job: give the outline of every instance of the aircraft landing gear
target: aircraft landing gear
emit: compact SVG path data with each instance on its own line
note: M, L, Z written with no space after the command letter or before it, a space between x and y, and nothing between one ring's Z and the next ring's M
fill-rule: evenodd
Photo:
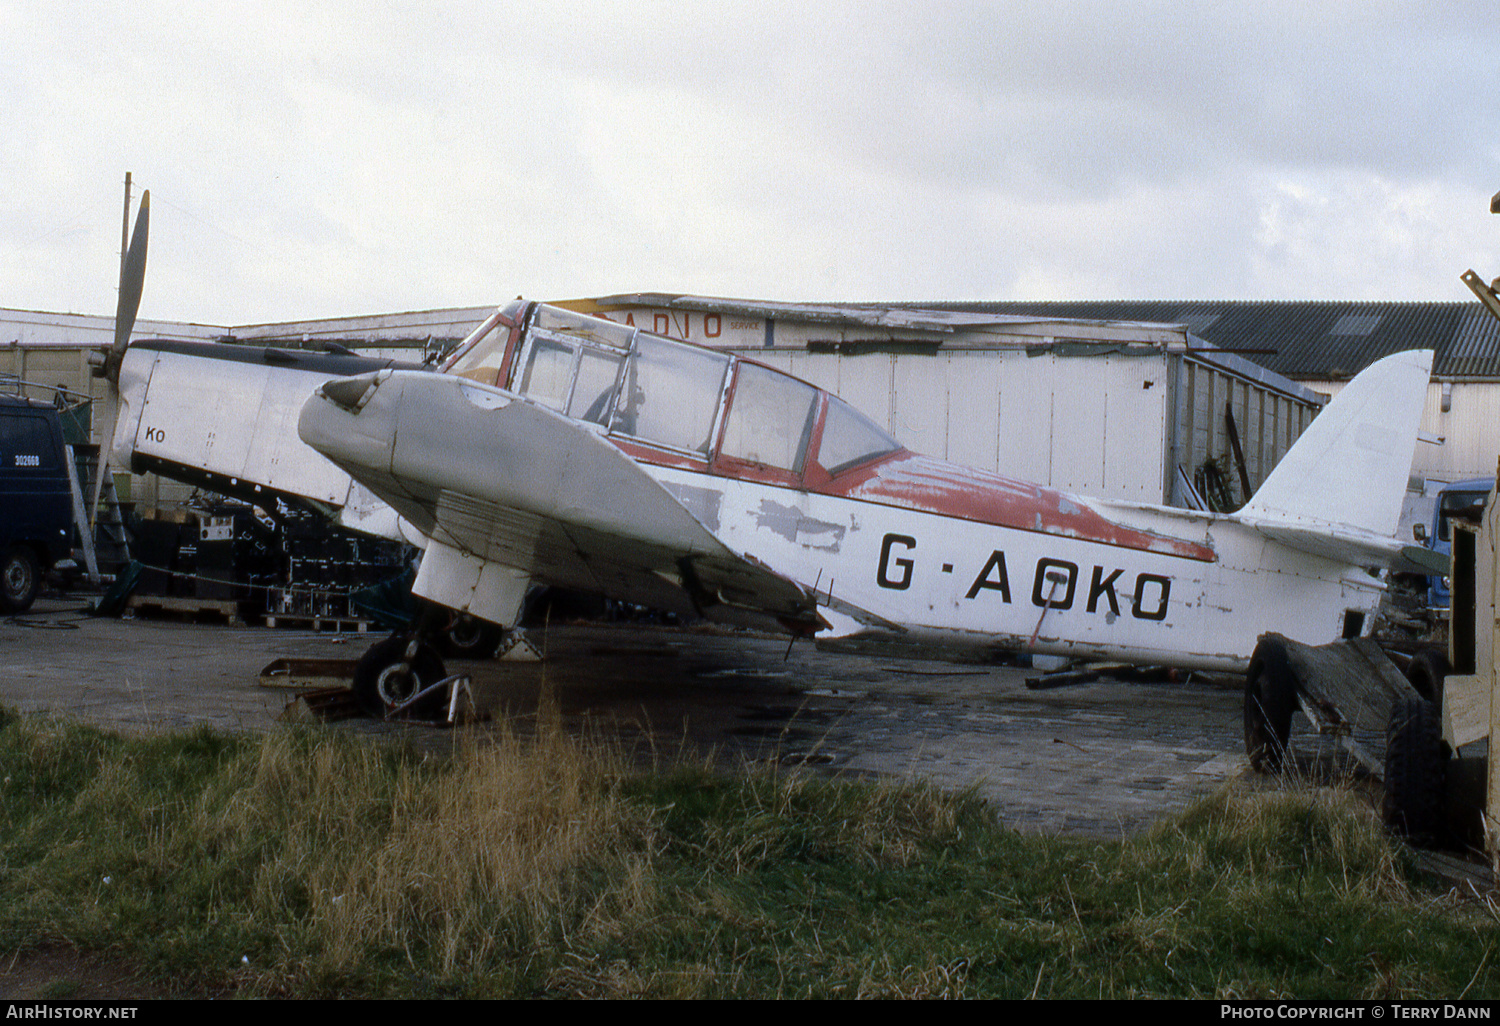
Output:
M457 658L482 659L491 657L513 661L538 661L542 656L518 628L507 629L433 604L425 604L413 627L374 644L356 663L352 685L356 700L366 714L376 718L388 719L400 708L400 715L420 719L441 719L445 708L450 721L457 715L459 689L467 692L470 683L464 675L449 676L443 662L443 653ZM402 708L407 702L446 678L453 684L448 688L438 688L409 708Z
M507 633L504 628L464 613L454 613L442 633L442 644L447 654L453 658L486 659L493 657Z
M447 674L437 648L425 639L427 632L424 628L434 618L424 613L417 629L408 634L397 634L373 645L358 661L354 672L353 689L357 700L368 715L382 718L418 693L443 679ZM426 710L411 710L421 716ZM441 703L441 696L434 696L434 701Z

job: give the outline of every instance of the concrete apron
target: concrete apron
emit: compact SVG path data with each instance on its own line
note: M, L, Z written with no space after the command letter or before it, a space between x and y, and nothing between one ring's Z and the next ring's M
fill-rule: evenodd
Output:
M471 674L477 706L494 719L469 729L484 737L506 724L524 732L533 724L544 687L571 730L589 728L619 739L646 760L710 754L727 767L765 758L827 772L926 778L943 787L976 787L1007 825L1023 830L1105 837L1137 832L1244 771L1240 688L1208 683L1132 683L1111 679L1038 692L1024 687L1030 669L899 659L878 653L836 654L799 641L787 656L787 639L624 625L567 625L531 633L549 657L539 664L449 661L449 671ZM64 714L123 733L182 729L201 724L228 731L274 729L293 692L259 686L260 669L280 657L355 659L380 636L148 620L108 620L84 616L77 600L43 599L24 617L0 620L0 703L21 712ZM333 728L373 735L405 732L422 745L451 746L456 732L424 725L345 720Z

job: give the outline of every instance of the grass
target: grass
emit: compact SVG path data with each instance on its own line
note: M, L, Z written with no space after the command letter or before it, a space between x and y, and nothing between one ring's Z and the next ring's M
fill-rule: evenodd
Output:
M456 736L452 753L438 758L321 729L248 736L205 731L130 740L63 720L0 714L0 951L8 957L44 948L116 953L154 986L189 996L1112 997L1480 998L1500 994L1497 918L1485 902L1459 900L1423 878L1359 799L1343 789L1225 790L1151 832L1119 843L1027 836L1000 828L973 794L948 794L920 784L860 783L762 768L732 778L689 764L643 773L607 744L548 729L477 745Z

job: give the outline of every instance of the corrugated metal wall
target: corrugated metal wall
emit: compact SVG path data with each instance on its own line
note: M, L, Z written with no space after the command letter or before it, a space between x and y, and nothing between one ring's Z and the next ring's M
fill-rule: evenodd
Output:
M1419 441L1416 446L1412 477L1448 482L1495 475L1500 452L1497 432L1500 428L1500 381L1470 381L1446 382L1450 393L1449 410L1443 411L1444 381L1434 381L1429 385L1421 427L1426 435L1443 439L1442 445ZM1309 382L1310 387L1336 395L1346 382Z
M1254 362L1297 381L1344 380L1385 355L1412 348L1435 348L1434 376L1493 377L1500 375L1500 323L1475 302L1287 301L1124 301L945 303L922 304L941 309L1044 316L1186 324L1193 334L1227 350L1253 354Z
M959 350L930 353L837 353L760 349L745 354L836 393L887 428L909 449L971 466L1080 493L1149 502L1163 501L1163 450L1167 437L1169 389L1165 356L1062 357L1051 353L1033 356L1014 350Z
M1230 438L1228 410L1232 414L1252 495L1312 420L1317 408L1198 360L1181 358L1178 375L1178 408L1180 412L1172 457L1192 480L1205 463L1213 461L1223 469L1235 507L1247 501Z

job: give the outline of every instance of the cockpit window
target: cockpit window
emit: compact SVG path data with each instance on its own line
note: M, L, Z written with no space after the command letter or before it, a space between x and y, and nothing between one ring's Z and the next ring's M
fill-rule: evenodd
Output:
M833 475L900 448L900 444L886 432L852 407L830 395L824 429L819 448L818 462Z
M516 324L527 303L523 300L517 299L499 308L451 353L442 364L442 371L477 380L489 385L502 384L497 378L507 353L512 325Z
M473 341L450 362L446 368L447 372L493 385L505 358L508 339L508 329L503 326L496 326L478 339Z
M707 455L729 360L726 356L643 334L639 336L627 363L612 425L614 431L661 445Z
M519 391L559 412L566 407L571 384L576 347L538 336L533 339L521 379Z
M577 420L592 422L614 433L674 449L708 455L730 357L639 332L635 328L539 305L534 313L515 377L515 389L533 400Z
M742 362L738 364L737 379L720 452L724 455L794 472L801 471L816 408L817 389L777 371L755 364Z
M569 416L604 426L608 425L621 366L624 361L624 354L585 348L581 352L575 382L567 412Z
M575 343L568 337L549 337L534 331L525 356L517 390L535 401L573 418L607 426L625 353L610 349L601 349Z
M614 434L705 457L710 453L731 358L727 355L640 332L633 327L544 305L533 306L524 346L504 382L499 382L570 418L595 424ZM806 461L819 404L818 389L780 372L751 362L739 362L733 400L724 425L720 455L800 474ZM887 432L839 399L830 395L816 461L834 475L901 448ZM524 307L517 302L502 310L480 336L471 340L444 367L448 372L492 384L504 364L512 326Z
M554 307L539 304L532 318L532 326L543 331L563 334L596 344L623 350L629 348L636 328Z
M637 329L539 304L534 313L515 388L534 400L570 417L608 427L623 361Z

